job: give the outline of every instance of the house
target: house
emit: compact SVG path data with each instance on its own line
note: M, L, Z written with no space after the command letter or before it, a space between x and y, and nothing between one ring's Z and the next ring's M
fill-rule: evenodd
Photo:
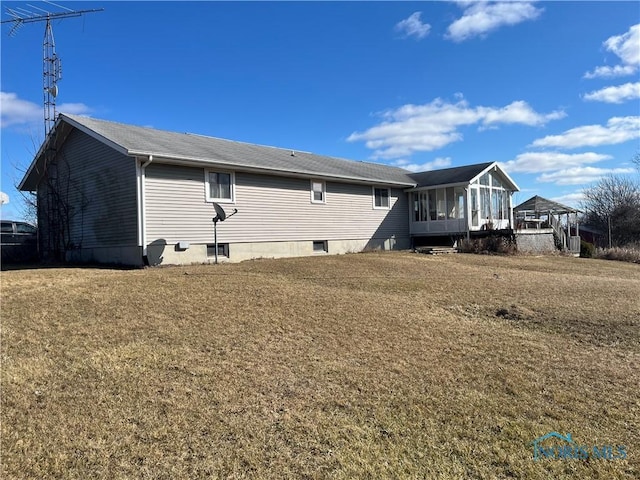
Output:
M218 255L230 261L258 258L353 252L368 249L404 249L421 240L435 237L448 241L494 229L509 229L513 223L510 195L519 188L495 162L414 174L398 167L340 159L293 150L262 146L186 133L169 132L61 113L18 187L22 190L37 192L41 250L44 256L58 256L68 260L140 265L200 263L211 261L216 253L213 243L214 202L228 210L237 209L239 214L217 225Z

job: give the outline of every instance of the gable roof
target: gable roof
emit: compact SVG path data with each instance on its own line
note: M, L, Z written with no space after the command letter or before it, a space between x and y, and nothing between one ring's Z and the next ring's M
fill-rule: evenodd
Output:
M524 212L545 213L550 212L555 214L574 213L579 212L580 210L536 195L515 207L514 208L514 212Z
M61 123L65 123L82 131L99 141L108 145L123 154L133 157L147 157L151 155L155 157L180 162L207 165L223 165L228 168L252 171L275 172L293 175L301 175L407 187L416 185L408 171L401 168L381 164L354 161L293 150L252 144L193 134L172 132L130 125L69 114L60 114L56 123L56 130L63 128ZM32 171L31 166L21 183L20 188L37 186L37 180L29 178ZM38 161L39 152L32 166Z
M514 181L500 168L496 162L486 162L477 164L416 173L408 175L418 184L415 188L431 187L445 185L466 184L470 183L483 174L493 169L499 172L513 190L520 190Z

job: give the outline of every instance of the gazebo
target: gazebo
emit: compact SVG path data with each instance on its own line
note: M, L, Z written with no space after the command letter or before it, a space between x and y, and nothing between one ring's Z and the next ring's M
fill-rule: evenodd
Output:
M516 229L520 230L532 228L537 229L553 229L559 240L563 248L575 253L580 251L580 242L578 214L580 210L536 195L515 207L514 208L514 213ZM562 215L566 215L565 225L563 225L562 219Z

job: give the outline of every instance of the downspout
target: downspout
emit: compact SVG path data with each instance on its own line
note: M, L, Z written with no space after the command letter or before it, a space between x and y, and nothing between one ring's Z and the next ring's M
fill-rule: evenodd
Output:
M146 172L146 168L153 160L153 155L149 155L147 161L143 163L140 159L137 163L138 167L139 189L138 218L139 219L138 226L138 243L141 248L142 246L142 254L143 264L148 265L147 250L146 219L146 190L145 186Z

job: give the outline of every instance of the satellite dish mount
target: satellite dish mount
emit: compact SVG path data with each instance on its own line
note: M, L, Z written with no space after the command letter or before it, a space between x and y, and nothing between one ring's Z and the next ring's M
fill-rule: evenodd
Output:
M219 204L214 202L213 204L216 215L212 220L214 224L214 238L215 260L215 264L218 264L218 252L217 229L217 223L224 221L228 218L236 214L238 211L235 207L233 213L227 215L223 208Z

